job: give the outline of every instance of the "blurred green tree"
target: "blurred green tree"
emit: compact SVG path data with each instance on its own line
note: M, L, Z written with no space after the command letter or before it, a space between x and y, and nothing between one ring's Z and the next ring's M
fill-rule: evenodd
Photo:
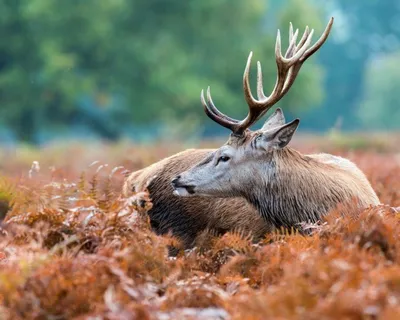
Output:
M367 128L371 127L388 130L396 129L400 129L400 97L399 93L400 83L400 70L398 66L400 59L400 52L396 52L390 54L384 55L379 59L371 61L367 66L366 71L366 76L364 88L364 93L358 109L358 115L362 122Z
M292 5L279 9L275 25L265 28L265 14L268 10L266 0L214 0L192 1L166 0L85 0L54 1L50 0L5 0L0 2L0 119L18 132L18 137L29 142L35 140L35 133L44 128L51 131L68 130L77 119L106 137L117 137L123 128L138 124L147 124L172 119L188 119L195 117L202 123L209 121L204 115L199 100L200 90L210 84L214 99L220 109L235 117L243 117L247 111L244 101L241 80L248 53L253 50L256 58L263 62L266 92L272 88L276 75L274 57L274 49L276 25L280 26L286 38L290 18L302 31L306 23L322 32L323 25L310 2L294 0ZM306 64L291 92L282 102L286 109L317 105L323 96L322 68L311 58Z
M348 130L358 129L360 125L358 108L361 99L365 98L363 91L366 86L364 82L368 78L366 74L371 59L378 55L398 51L400 47L400 6L397 0L380 1L376 0L359 0L355 1L341 0L327 0L322 2L314 2L327 14L335 16L335 23L330 40L326 44L320 54L321 62L325 69L326 75L326 96L321 108L314 110L308 115L303 115L302 120L304 125L322 130L333 126L340 117L343 121L341 129Z

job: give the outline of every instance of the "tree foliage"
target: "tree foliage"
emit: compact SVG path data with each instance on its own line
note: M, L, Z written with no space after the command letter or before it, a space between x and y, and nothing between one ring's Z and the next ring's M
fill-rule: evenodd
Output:
M367 67L363 98L358 109L358 115L365 126L370 127L376 127L387 130L400 128L400 97L399 93L400 83L400 69L397 67L400 60L400 52L396 52L391 54L385 55L378 60L372 61Z
M295 12L307 12L311 6L306 2L294 1L296 9L284 7L278 10L276 24L264 28L264 19L272 14L263 0L207 0L201 1L155 0L149 1L107 0L68 1L34 0L0 1L0 66L1 122L16 131L19 138L30 141L40 140L38 133L60 131L67 133L73 128L78 132L82 128L96 132L105 137L116 138L129 128L139 124L148 124L171 119L195 119L201 123L208 121L204 115L199 100L200 90L210 84L214 99L221 110L233 116L244 116L246 108L241 87L242 72L249 51L254 50L255 58L263 61L266 91L272 87L276 76L273 54L276 26L280 26L286 36L290 17L302 31L305 25L306 18L298 20ZM282 102L291 107L314 105L322 100L321 68L310 58L288 98ZM323 26L315 14L312 24L318 27Z
M342 129L351 130L359 128L358 108L362 99L364 99L363 92L368 77L367 72L370 61L383 54L394 52L400 50L400 22L399 18L400 8L398 1L390 0L386 1L368 0L351 1L343 0L324 1L322 5L315 1L315 5L320 5L321 9L325 14L335 16L335 25L329 40L320 54L321 62L325 69L326 78L325 87L326 96L320 108L314 111L307 116L302 116L303 124L318 129L324 129L334 126L339 116L343 121Z

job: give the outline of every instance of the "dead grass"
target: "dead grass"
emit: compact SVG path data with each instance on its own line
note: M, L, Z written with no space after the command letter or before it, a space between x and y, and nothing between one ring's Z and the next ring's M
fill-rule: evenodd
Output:
M352 208L343 208L331 213L321 225L316 227L312 235L307 237L293 233L284 232L267 235L262 242L255 244L239 234L229 233L218 238L207 234L201 246L172 258L168 257L168 245L177 243L176 238L155 236L150 230L146 212L152 205L146 193L134 195L131 199L122 199L119 192L124 176L124 171L137 169L181 149L178 144L169 149L164 145L148 147L123 144L114 146L98 145L89 147L77 144L68 146L54 146L39 150L23 148L1 157L2 179L0 183L0 200L12 206L0 228L0 319L379 319L398 319L400 315L400 211L395 209L400 206L400 160L398 150L379 153L373 150L346 151L339 149L334 153L347 157L356 162L369 178L384 205L358 212ZM315 149L327 149L299 141L298 146L301 150ZM41 169L31 168L32 161L38 161Z

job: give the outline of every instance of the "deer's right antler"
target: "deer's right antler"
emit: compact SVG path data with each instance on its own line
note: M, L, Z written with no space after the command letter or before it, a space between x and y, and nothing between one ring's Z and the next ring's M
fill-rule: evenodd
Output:
M275 54L277 66L277 78L275 86L271 94L268 96L264 95L263 86L261 64L257 61L257 100L252 95L249 83L249 73L251 62L252 52L250 52L245 69L243 79L243 85L245 98L249 108L249 112L245 119L240 121L229 117L218 110L213 103L210 92L210 86L207 90L207 101L205 100L203 89L201 93L201 101L206 113L212 120L229 129L236 135L240 135L260 118L287 93L294 82L303 63L322 46L328 37L331 30L334 18L331 18L324 32L315 44L309 48L313 36L314 30L309 31L307 26L298 44L296 44L298 33L298 28L294 33L292 24L290 24L289 41L289 46L284 56L282 56L280 31L278 29L275 48Z

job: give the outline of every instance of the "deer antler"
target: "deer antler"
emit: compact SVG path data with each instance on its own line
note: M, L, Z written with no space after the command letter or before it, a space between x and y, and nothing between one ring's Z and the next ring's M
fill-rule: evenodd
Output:
M261 64L257 61L257 100L252 95L249 83L249 74L252 56L252 52L250 52L244 72L243 83L245 98L249 108L249 112L245 119L240 121L229 117L219 111L215 106L212 100L209 86L207 90L207 101L205 100L203 89L201 92L201 101L207 116L219 124L231 130L236 135L240 135L260 118L287 93L294 82L303 63L322 46L328 37L331 30L334 18L331 18L324 32L315 44L309 48L313 36L314 30L309 31L307 26L298 44L296 44L298 33L298 28L294 33L292 24L290 24L289 41L289 46L284 56L282 56L280 31L278 29L275 48L275 55L277 67L277 78L275 86L271 94L268 96L264 95L263 86Z

